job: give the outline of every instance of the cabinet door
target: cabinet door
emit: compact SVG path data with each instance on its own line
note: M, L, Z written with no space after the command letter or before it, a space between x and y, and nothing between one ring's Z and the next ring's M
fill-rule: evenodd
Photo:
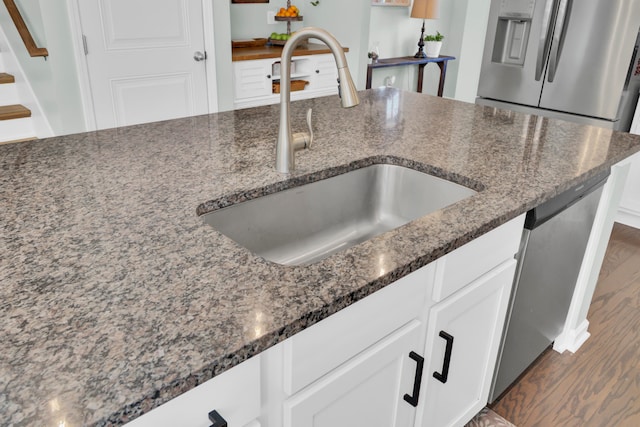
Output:
M338 75L336 63L333 55L328 54L326 55L316 55L314 59L315 65L315 74L311 82L311 87L314 90L325 91L336 95L338 91L338 85L337 81Z
M427 360L424 376L426 393L420 425L433 427L462 426L486 405L507 307L509 294L514 276L516 260L509 260L482 276L474 282L432 308L429 317L426 348L431 350Z
M405 394L412 396L418 363L409 356L420 344L420 336L423 330L421 322L413 320L360 354L286 401L284 405L284 427L334 427L338 426L361 427L402 427L414 425L415 408L404 399Z
M272 64L276 60L248 60L246 61L236 61L233 63L234 73L234 92L236 100L264 96L272 95L272 83L271 68Z

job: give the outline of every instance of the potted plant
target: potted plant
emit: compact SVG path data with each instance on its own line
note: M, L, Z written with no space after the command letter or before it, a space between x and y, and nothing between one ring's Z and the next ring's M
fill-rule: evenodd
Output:
M442 39L443 41L444 37L438 30L435 35L432 34L425 36L424 40L425 42L425 49L427 57L438 57L439 55L442 44Z

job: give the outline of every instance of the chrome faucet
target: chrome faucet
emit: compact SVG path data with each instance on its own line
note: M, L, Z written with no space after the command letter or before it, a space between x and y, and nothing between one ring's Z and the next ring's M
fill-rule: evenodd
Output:
M295 32L286 43L281 54L280 103L280 118L278 138L276 148L276 168L278 172L287 173L295 169L295 152L310 147L313 141L313 131L311 125L311 108L307 113L308 132L303 132L292 134L290 108L290 84L291 80L290 69L291 60L294 49L302 42L311 38L316 38L324 42L330 49L335 59L338 71L338 85L342 108L354 107L360 103L355 86L349 71L347 61L343 50L338 41L328 31L318 28L308 27Z

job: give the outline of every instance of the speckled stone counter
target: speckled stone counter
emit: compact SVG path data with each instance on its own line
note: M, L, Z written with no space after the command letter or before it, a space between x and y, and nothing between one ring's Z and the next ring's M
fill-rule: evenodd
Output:
M0 424L18 426L54 426L119 425L201 383L490 230L565 189L640 150L640 139L631 135L461 103L420 94L381 89L361 93L361 106L341 110L336 96L293 103L294 130L303 130L305 109L314 107L316 138L313 148L296 154L298 169L289 177L274 171L274 150L279 105L0 146ZM311 265L296 267L279 266L255 256L203 223L198 214L245 199L377 162L404 164L471 186L479 194Z

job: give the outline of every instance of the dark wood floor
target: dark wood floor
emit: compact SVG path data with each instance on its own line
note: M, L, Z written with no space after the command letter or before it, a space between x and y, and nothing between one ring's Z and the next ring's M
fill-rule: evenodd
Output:
M519 427L593 426L640 427L640 230L616 223L607 251L588 317L591 336L575 355L567 352L561 355L549 348L510 390L491 408L496 412Z

